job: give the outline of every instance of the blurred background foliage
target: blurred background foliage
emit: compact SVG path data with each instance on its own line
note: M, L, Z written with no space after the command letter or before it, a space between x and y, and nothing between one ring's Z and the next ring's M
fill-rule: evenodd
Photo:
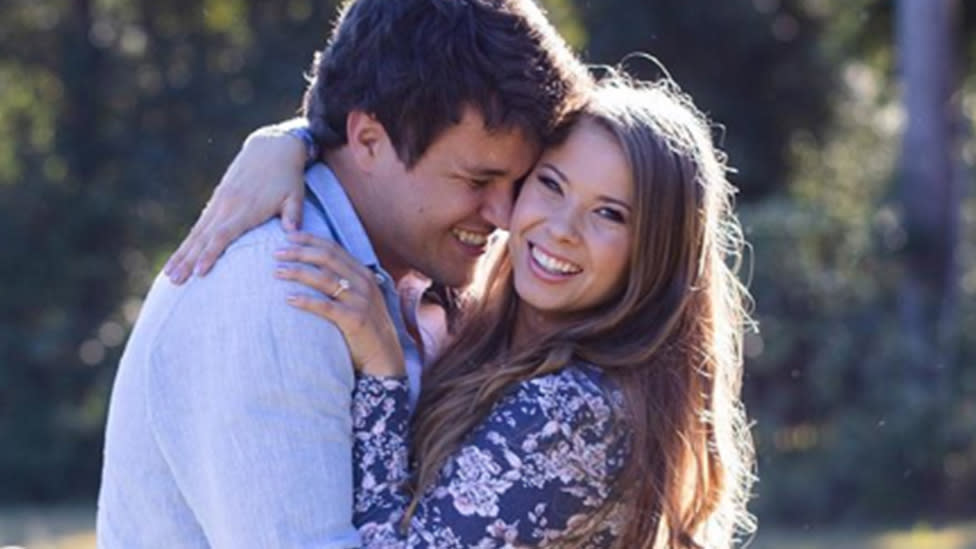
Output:
M902 92L911 81L928 90L932 83L903 69L902 54L930 47L904 32L898 10L918 0L724 0L543 0L552 19L588 62L614 64L633 50L653 53L716 121L716 135L735 167L741 217L753 247L747 269L760 329L748 336L745 393L758 445L760 482L753 507L763 521L809 525L840 521L936 520L972 516L976 509L976 206L972 191L975 102L976 4L960 0L920 0L952 8L936 35L946 38L937 58L944 59L942 146L933 152L909 140L913 108ZM91 501L97 489L107 397L122 347L151 280L196 215L247 133L262 124L295 114L313 49L322 47L335 11L335 1L151 0L4 0L0 7L0 278L0 504ZM916 208L937 207L938 232L910 221ZM928 161L950 176L925 179L912 170ZM633 62L632 71L650 78L660 73L650 63Z

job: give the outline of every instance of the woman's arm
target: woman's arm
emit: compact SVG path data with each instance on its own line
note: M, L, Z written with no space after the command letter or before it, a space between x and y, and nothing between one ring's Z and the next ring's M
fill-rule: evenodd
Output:
M279 214L286 232L296 230L300 227L304 193L303 170L311 153L307 142L297 135L308 129L300 119L259 129L249 136L225 173L204 210L186 238L168 261L164 271L174 283L181 284L194 274L204 276L231 242L245 232Z
M399 526L409 499L402 485L407 476L407 429L406 384L397 379L359 376L353 398L354 422L354 479L356 494L354 518L366 548L394 548L535 546L560 539L572 527L594 516L611 497L611 487L624 462L625 443L614 425L609 401L579 370L568 370L521 384L516 392L502 401L446 462L435 485L426 490L405 532ZM612 540L608 529L591 541L594 546L608 545Z

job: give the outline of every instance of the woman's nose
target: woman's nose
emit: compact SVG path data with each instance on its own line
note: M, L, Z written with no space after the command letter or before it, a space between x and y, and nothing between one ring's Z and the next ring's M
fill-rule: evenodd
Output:
M581 215L572 208L561 208L552 213L547 219L547 228L551 237L558 241L573 244L579 243L580 238L578 225Z

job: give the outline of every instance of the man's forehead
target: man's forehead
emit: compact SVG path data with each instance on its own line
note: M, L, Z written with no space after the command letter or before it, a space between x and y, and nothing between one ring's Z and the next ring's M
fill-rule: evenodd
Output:
M534 163L538 156L538 146L530 142L524 142L519 145L516 150L494 149L490 147L476 148L457 154L453 158L453 164L456 169L471 175L487 178L494 177L509 177L522 175L528 171Z
M503 120L489 121L477 108L470 106L463 106L460 119L448 129L447 133L455 133L465 135L470 138L502 142L513 139L527 143L540 142L540 137L535 130L520 123L516 120Z
M539 140L528 138L523 131L516 129L484 131L480 137L466 143L457 142L454 151L454 156L456 165L469 171L482 173L486 175L500 175L515 170L523 170L526 162L534 162L541 152Z

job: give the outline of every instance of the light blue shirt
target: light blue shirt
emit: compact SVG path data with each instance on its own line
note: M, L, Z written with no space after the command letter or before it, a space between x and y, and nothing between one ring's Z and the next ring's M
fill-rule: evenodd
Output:
M159 275L146 299L119 366L110 404L97 521L97 541L99 548L339 548L359 546L359 537L352 525L351 400L354 378L350 357L341 332L328 321L286 305L289 293L312 291L296 283L275 279L273 252L289 243L276 219L243 235L229 247L210 274L177 287ZM375 271L404 347L415 400L419 377L418 353L403 324L393 280L380 267L361 223L334 173L319 163L305 173L309 194L304 211L304 230L337 241L358 260Z

